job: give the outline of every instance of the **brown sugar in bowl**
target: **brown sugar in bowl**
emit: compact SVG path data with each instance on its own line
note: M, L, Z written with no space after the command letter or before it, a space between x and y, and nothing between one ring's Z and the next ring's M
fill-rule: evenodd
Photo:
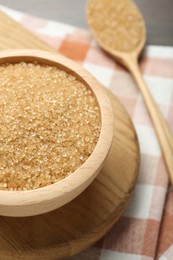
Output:
M68 59L60 55L38 50L10 50L0 52L0 122L1 126L0 149L0 215L9 216L30 216L45 213L58 208L69 202L85 190L98 174L108 154L113 138L113 117L111 104L107 95L98 81L89 73L79 65ZM71 102L67 109L66 104L71 97ZM19 73L20 77L18 84L15 84ZM29 75L29 81L25 81L25 75ZM58 146L58 142L62 143L62 146ZM88 123L91 128L86 128ZM12 79L8 79L8 73ZM58 128L62 122L62 128ZM61 129L59 133L57 129ZM67 142L67 146L63 145ZM22 67L22 74L20 70Z

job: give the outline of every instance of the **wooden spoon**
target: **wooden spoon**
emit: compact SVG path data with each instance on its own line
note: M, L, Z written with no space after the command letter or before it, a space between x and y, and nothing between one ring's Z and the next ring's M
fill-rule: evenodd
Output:
M90 29L100 46L114 57L128 69L132 74L142 95L156 131L168 171L171 182L173 186L173 140L172 135L162 115L148 89L142 77L138 63L138 57L145 44L146 38L146 32L144 20L140 12L134 3L130 0L89 0L87 7L87 18Z

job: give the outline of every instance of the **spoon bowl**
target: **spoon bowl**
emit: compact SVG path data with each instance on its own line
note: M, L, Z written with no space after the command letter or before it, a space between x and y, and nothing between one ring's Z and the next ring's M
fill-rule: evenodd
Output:
M124 57L130 53L134 53L138 56L142 50L145 44L146 38L146 34L145 23L143 19L142 15L140 11L134 3L128 0L116 1L118 0L103 0L99 1L95 0L89 0L88 3L87 13L87 17L88 23L92 33L97 40L98 44L106 51L114 56L118 60L124 64Z

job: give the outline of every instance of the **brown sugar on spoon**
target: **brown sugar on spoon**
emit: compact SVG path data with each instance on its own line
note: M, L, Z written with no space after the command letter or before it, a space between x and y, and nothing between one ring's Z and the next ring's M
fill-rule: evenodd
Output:
M89 19L89 23L92 28L93 32L97 32L97 39L106 46L109 46L109 48L118 51L127 52L132 51L136 49L140 43L144 33L145 33L145 29L141 17L140 13L136 11L136 6L131 4L128 0L115 1L103 0L102 1L92 0L89 2L88 15Z
M35 189L49 185L62 179L72 173L84 163L94 150L100 134L101 123L100 110L95 97L89 89L79 80L71 74L52 66L21 62L22 63L0 65L0 70L0 189L13 191L20 190L28 190Z

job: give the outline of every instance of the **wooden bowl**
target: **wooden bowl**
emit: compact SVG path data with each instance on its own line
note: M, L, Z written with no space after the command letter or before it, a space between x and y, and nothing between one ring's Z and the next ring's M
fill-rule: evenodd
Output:
M9 63L15 63L23 61L26 62L32 62L36 61L41 64L51 65L61 69L71 74L76 76L77 79L82 81L92 91L96 98L100 108L101 120L101 130L99 139L94 150L90 156L80 168L63 179L53 184L33 190L23 191L6 191L0 190L0 215L9 216L29 216L36 215L48 212L58 208L71 201L83 191L87 188L89 184L93 181L99 172L102 166L111 146L113 135L113 117L111 104L107 95L102 87L96 79L91 76L88 72L79 65L68 59L60 55L55 54L38 50L9 50L9 51L0 51L0 64Z

